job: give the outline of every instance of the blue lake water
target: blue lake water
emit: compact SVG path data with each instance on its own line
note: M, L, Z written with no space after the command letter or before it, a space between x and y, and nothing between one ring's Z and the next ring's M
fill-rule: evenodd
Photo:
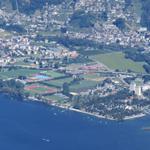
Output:
M6 97L0 95L0 150L150 150L150 132L148 132L141 130L141 127L146 126L150 126L150 116L120 123L113 121L108 121L103 119L99 119L82 114L69 111L64 111L60 109L54 107L50 107L43 104L36 103L30 102L22 102L10 100Z

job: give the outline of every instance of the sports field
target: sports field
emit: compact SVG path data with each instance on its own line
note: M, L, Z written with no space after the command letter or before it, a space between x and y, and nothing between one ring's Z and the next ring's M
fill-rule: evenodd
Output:
M55 88L50 87L38 84L31 84L33 85L29 85L25 86L25 90L30 93L33 94L50 94L58 92L57 91L57 89Z
M4 79L13 78L17 78L19 76L30 76L34 74L40 73L40 70L30 69L13 69L11 70L4 70L0 72L0 78Z

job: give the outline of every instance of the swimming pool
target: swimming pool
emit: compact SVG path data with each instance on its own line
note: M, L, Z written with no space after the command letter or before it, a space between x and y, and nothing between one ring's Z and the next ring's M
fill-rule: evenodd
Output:
M34 78L40 80L44 80L49 79L49 77L44 75L37 74L37 76L36 74Z

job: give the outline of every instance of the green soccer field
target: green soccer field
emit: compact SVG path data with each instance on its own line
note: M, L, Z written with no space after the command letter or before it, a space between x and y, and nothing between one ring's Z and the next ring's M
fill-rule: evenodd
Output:
M8 70L4 69L4 70L0 72L0 78L4 79L11 78L17 78L19 76L28 76L38 73L40 73L40 70L30 69L18 69Z

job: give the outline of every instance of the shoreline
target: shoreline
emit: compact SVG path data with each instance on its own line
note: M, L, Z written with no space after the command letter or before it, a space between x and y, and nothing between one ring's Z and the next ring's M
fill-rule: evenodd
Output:
M52 106L67 110L75 112L80 113L94 117L101 119L105 119L113 121L118 121L118 120L108 116L99 115L95 113L91 113L83 110L76 109L70 106L60 105L53 103L49 103L45 100L41 98L41 100L38 99L34 97L30 97L27 99L24 100L27 101L35 101L46 104L50 106ZM140 118L145 116L145 114L141 113L141 114L130 116L125 116L127 117L123 118L123 122L125 120L131 120Z

